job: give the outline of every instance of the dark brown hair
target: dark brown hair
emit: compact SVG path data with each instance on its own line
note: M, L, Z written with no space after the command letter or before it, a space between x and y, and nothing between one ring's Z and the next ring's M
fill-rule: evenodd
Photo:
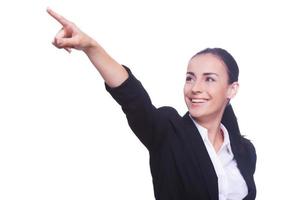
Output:
M215 56L220 59L224 63L227 68L227 71L229 79L229 84L238 81L239 72L239 68L236 61L235 60L231 54L224 49L220 48L207 48L195 54L192 58L193 58L199 55L206 54L211 54Z

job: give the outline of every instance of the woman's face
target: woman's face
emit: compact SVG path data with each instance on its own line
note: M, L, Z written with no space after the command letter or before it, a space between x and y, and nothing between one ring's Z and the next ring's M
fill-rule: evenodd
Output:
M184 89L184 98L190 114L194 118L199 122L205 121L213 119L221 119L224 111L225 107L230 99L236 94L238 87L237 81L229 85L228 80L229 79L226 66L217 56L208 53L199 55L191 59L188 65L185 84Z

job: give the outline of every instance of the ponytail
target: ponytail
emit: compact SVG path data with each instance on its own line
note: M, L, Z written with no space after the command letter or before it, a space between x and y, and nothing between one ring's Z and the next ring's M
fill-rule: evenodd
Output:
M242 136L240 132L238 122L235 114L231 104L229 103L226 107L224 111L223 116L221 121L222 123L228 130L231 134L242 137Z

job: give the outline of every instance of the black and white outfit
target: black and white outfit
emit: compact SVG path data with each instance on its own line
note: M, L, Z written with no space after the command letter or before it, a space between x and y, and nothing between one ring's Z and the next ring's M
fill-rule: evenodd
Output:
M135 78L129 69L125 67L129 74L129 78L116 88L111 88L106 85L106 89L121 106L123 111L126 115L129 125L141 142L145 145L149 152L150 156L150 167L153 180L154 192L156 200L236 200L240 199L251 200L255 199L256 193L256 189L253 175L254 175L256 163L256 154L255 149L251 142L240 135L237 125L230 121L222 120L221 128L224 134L224 141L220 150L216 152L209 141L207 135L207 130L192 119L188 112L183 117L179 115L175 109L170 107L165 107L157 108L153 105L147 93L140 82ZM232 109L230 105L227 109Z

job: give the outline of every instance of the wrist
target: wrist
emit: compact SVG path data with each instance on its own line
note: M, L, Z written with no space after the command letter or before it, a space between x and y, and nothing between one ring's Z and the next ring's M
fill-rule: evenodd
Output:
M91 54L97 50L101 49L100 45L93 39L89 37L88 41L86 46L82 48L82 51L88 55Z

